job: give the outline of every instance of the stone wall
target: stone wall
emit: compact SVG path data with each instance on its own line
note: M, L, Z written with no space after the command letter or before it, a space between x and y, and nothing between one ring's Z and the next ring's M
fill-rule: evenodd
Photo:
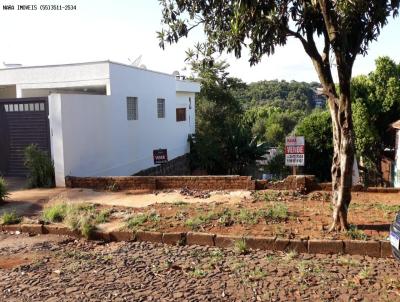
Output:
M174 189L180 189L186 187L190 189L205 190L255 190L255 183L250 176L142 176L120 177L76 177L68 176L66 179L66 186L70 188L85 188L101 190L137 190L144 189L151 190Z
M293 190L298 191L302 193L307 193L318 189L318 185L316 182L314 175L292 175L281 181L272 182L267 180L255 180L255 186L256 190L263 190L267 189L280 190Z
M164 164L143 170L142 170L133 176L174 176L191 175L189 158L188 153L184 155L180 156L171 160Z

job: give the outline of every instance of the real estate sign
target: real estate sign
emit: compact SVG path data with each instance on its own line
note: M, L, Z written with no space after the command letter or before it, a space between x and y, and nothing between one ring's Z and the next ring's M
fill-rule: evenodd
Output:
M157 150L153 150L154 165L155 164L162 164L168 162L167 149L155 149Z
M302 136L293 136L289 137L286 137L285 146L285 165L290 166L304 166L305 161L304 142L304 137Z

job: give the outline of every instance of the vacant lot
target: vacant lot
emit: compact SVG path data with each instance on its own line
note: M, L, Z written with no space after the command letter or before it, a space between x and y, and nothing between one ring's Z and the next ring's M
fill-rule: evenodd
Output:
M0 234L0 301L182 301L389 301L399 301L400 282L398 278L399 263L392 259L377 259L366 257L299 255L292 253L269 252L259 251L241 255L232 250L222 250L213 248L190 246L183 247L144 243L115 243L105 244L89 241L77 241L63 237L8 235Z

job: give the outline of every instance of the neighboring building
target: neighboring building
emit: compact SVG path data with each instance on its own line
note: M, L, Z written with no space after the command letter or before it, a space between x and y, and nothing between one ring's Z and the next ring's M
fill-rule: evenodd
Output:
M314 95L313 100L314 104L314 108L325 108L326 104L326 97L323 93L323 88L321 87L316 87L318 88L314 89Z
M400 138L400 120L397 121L391 124L391 130L392 128L395 132L395 143L394 156L394 160L391 175L393 180L393 184L395 188L400 188L400 148L399 144Z
M154 166L153 157L153 150L166 149L169 160L189 152L188 135L195 133L195 93L200 91L200 85L194 82L181 80L175 76L108 61L86 63L0 69L0 173L7 175L20 175L26 173L23 163L23 150L29 143L36 143L44 150L49 151L54 162L57 186L65 185L64 179L66 175L83 176L118 176L131 175L141 170Z

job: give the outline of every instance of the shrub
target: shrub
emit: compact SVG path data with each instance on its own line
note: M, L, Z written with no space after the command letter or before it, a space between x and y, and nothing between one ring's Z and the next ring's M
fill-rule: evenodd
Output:
M346 231L346 235L350 238L356 240L364 240L368 239L368 237L363 231L358 229L355 225L350 225L348 230Z
M38 187L54 187L54 167L53 163L51 159L46 152L39 149L37 145L33 144L28 146L25 150L25 165L29 171L29 179L28 177L29 186L33 188Z
M4 201L9 195L8 192L7 184L4 178L0 177L0 201Z
M86 238L90 238L93 232L96 228L96 227L92 218L90 215L83 215L80 217L79 224L79 229L81 234Z
M95 222L99 224L102 223L108 222L109 220L110 215L110 211L106 209L104 210L103 210L98 213L97 214L95 218Z
M65 218L67 214L67 210L68 210L67 204L63 203L61 204L57 204L47 207L43 210L42 217L42 219L46 222L62 222Z
M21 217L17 215L15 211L11 211L13 212L4 212L1 218L1 224L4 225L16 224L20 223L22 219Z
M248 249L247 244L244 238L239 240L235 241L234 246L234 250L236 254L243 255L248 253Z
M279 220L284 220L288 218L288 210L287 206L283 203L274 203L273 206L266 211L265 216L266 219Z

